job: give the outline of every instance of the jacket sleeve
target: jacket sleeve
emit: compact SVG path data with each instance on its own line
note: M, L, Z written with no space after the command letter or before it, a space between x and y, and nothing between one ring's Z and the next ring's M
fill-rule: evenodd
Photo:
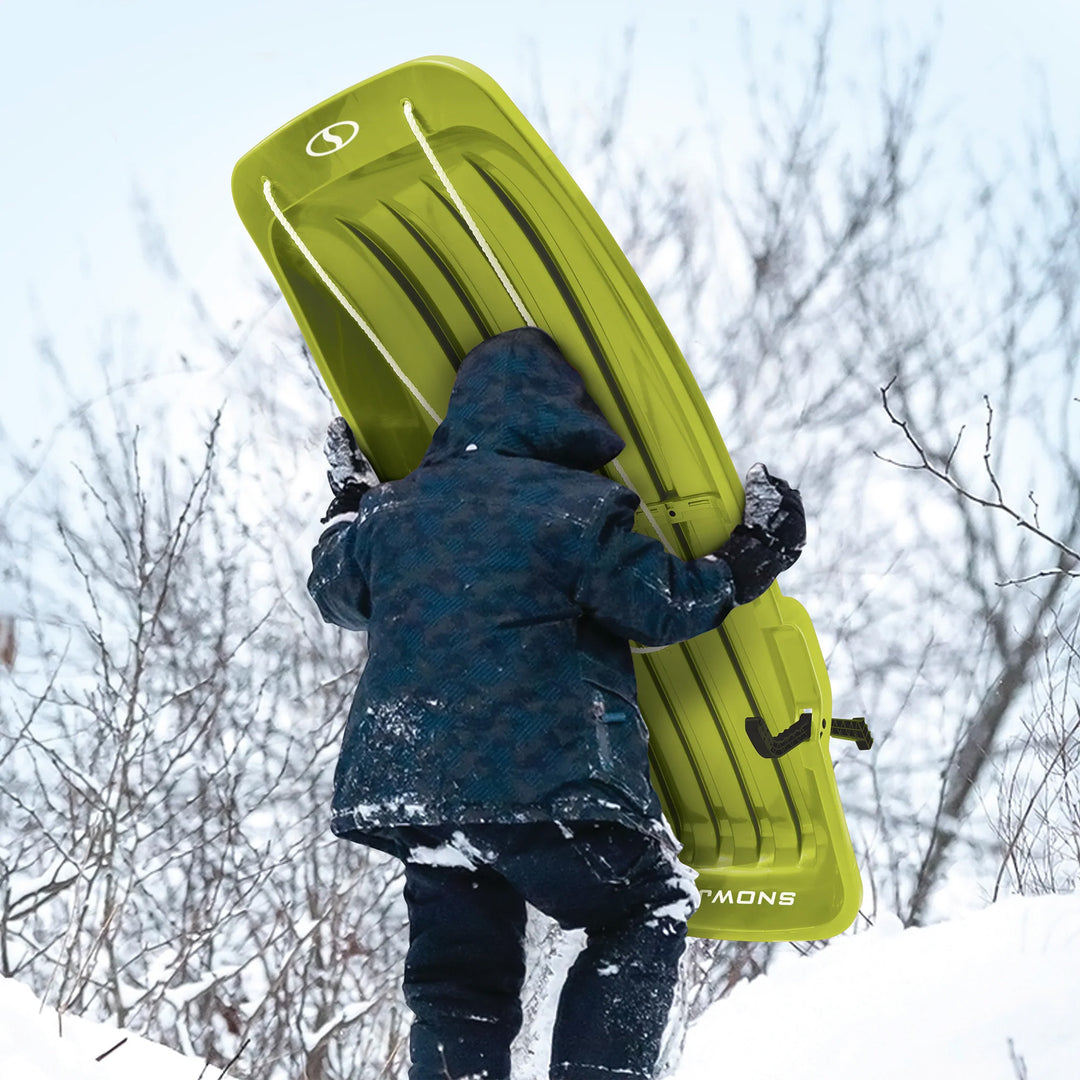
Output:
M359 536L351 521L339 519L323 532L312 554L313 567L307 583L308 590L325 621L352 630L365 630L370 616L370 595L369 586L358 551Z
M623 490L605 500L586 543L586 556L575 599L590 615L614 633L644 645L667 645L716 629L736 604L735 585L730 565L718 554L687 561L668 553L660 541L632 532L638 497L631 492Z

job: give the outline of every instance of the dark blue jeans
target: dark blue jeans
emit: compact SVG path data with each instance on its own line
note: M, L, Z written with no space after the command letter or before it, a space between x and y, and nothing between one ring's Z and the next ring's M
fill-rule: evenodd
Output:
M660 838L614 823L589 823L409 827L398 832L406 865L405 897L410 914L410 945L405 968L405 995L413 1016L410 1080L458 1080L463 1077L510 1080L510 1046L522 1023L520 995L525 973L524 940L527 901L568 928L584 928L588 942L567 975L554 1027L550 1074L553 1080L647 1080L653 1075L676 984L688 918L697 903L697 892L669 846Z

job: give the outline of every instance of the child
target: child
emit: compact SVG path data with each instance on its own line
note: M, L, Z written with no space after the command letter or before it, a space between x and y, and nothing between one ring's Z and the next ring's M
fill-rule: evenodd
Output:
M511 1043L520 1026L526 900L568 928L584 928L588 941L564 983L553 1035L552 1080L651 1078L672 999L689 916L698 898L648 779L647 734L638 712L629 642L666 645L714 629L735 605L754 599L798 557L806 536L799 494L757 465L748 478L745 520L716 554L684 562L633 530L636 495L595 473L625 445L589 397L579 376L544 332L525 327L498 335L471 351L461 364L447 411L418 469L399 481L379 485L340 417L331 426L327 447L334 498L315 552L309 588L325 620L369 634L367 663L348 719L335 778L332 829L340 836L391 851L405 862L410 939L404 991L413 1015L410 1080L509 1079Z

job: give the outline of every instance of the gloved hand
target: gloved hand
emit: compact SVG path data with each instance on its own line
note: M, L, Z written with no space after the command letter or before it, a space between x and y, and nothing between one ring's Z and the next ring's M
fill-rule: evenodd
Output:
M334 495L325 516L321 519L323 523L344 513L357 512L362 496L381 482L357 444L355 438L346 420L339 416L333 419L328 427L324 450L330 468L327 474L329 484Z
M760 596L769 586L778 574L795 563L802 551L806 537L805 515L799 493L784 481L771 475L763 465L756 464L748 472L745 486L746 496L743 522L734 529L729 539L715 554L729 564L734 579L736 602L742 605Z
M806 535L805 515L799 493L783 480L772 476L763 464L757 463L751 467L746 476L743 522L750 529L759 528L763 534L762 538L778 553L790 558L789 567L797 559L805 543Z

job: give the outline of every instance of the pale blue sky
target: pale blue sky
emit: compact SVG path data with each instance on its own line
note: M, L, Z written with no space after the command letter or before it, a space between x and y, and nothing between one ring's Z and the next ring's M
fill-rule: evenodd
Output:
M141 257L132 222L133 190L140 189L160 219L177 266L187 280L226 289L213 269L227 264L221 253L249 244L232 207L228 184L234 160L279 125L331 94L403 60L433 52L462 56L490 72L522 106L531 98L534 53L556 117L587 105L603 65L619 62L625 29L636 28L631 116L643 147L660 146L703 84L717 114L746 82L739 17L749 20L763 53L781 31L795 44L818 26L819 0L725 3L720 0L547 0L542 4L415 0L400 4L337 0L186 0L180 5L147 0L45 0L36 4L0 0L0 200L5 216L0 275L0 313L6 329L0 423L24 439L48 405L34 392L34 337L49 331L70 368L81 371L102 340L104 322L138 308L155 325L163 295ZM953 130L985 147L1018 143L1024 112L1035 112L1043 96L1037 68L1043 68L1048 99L1067 150L1078 147L1080 6L1060 0L838 1L833 4L839 77L874 70L880 27L889 27L900 51L930 37L938 42L931 86L933 107L947 112Z

